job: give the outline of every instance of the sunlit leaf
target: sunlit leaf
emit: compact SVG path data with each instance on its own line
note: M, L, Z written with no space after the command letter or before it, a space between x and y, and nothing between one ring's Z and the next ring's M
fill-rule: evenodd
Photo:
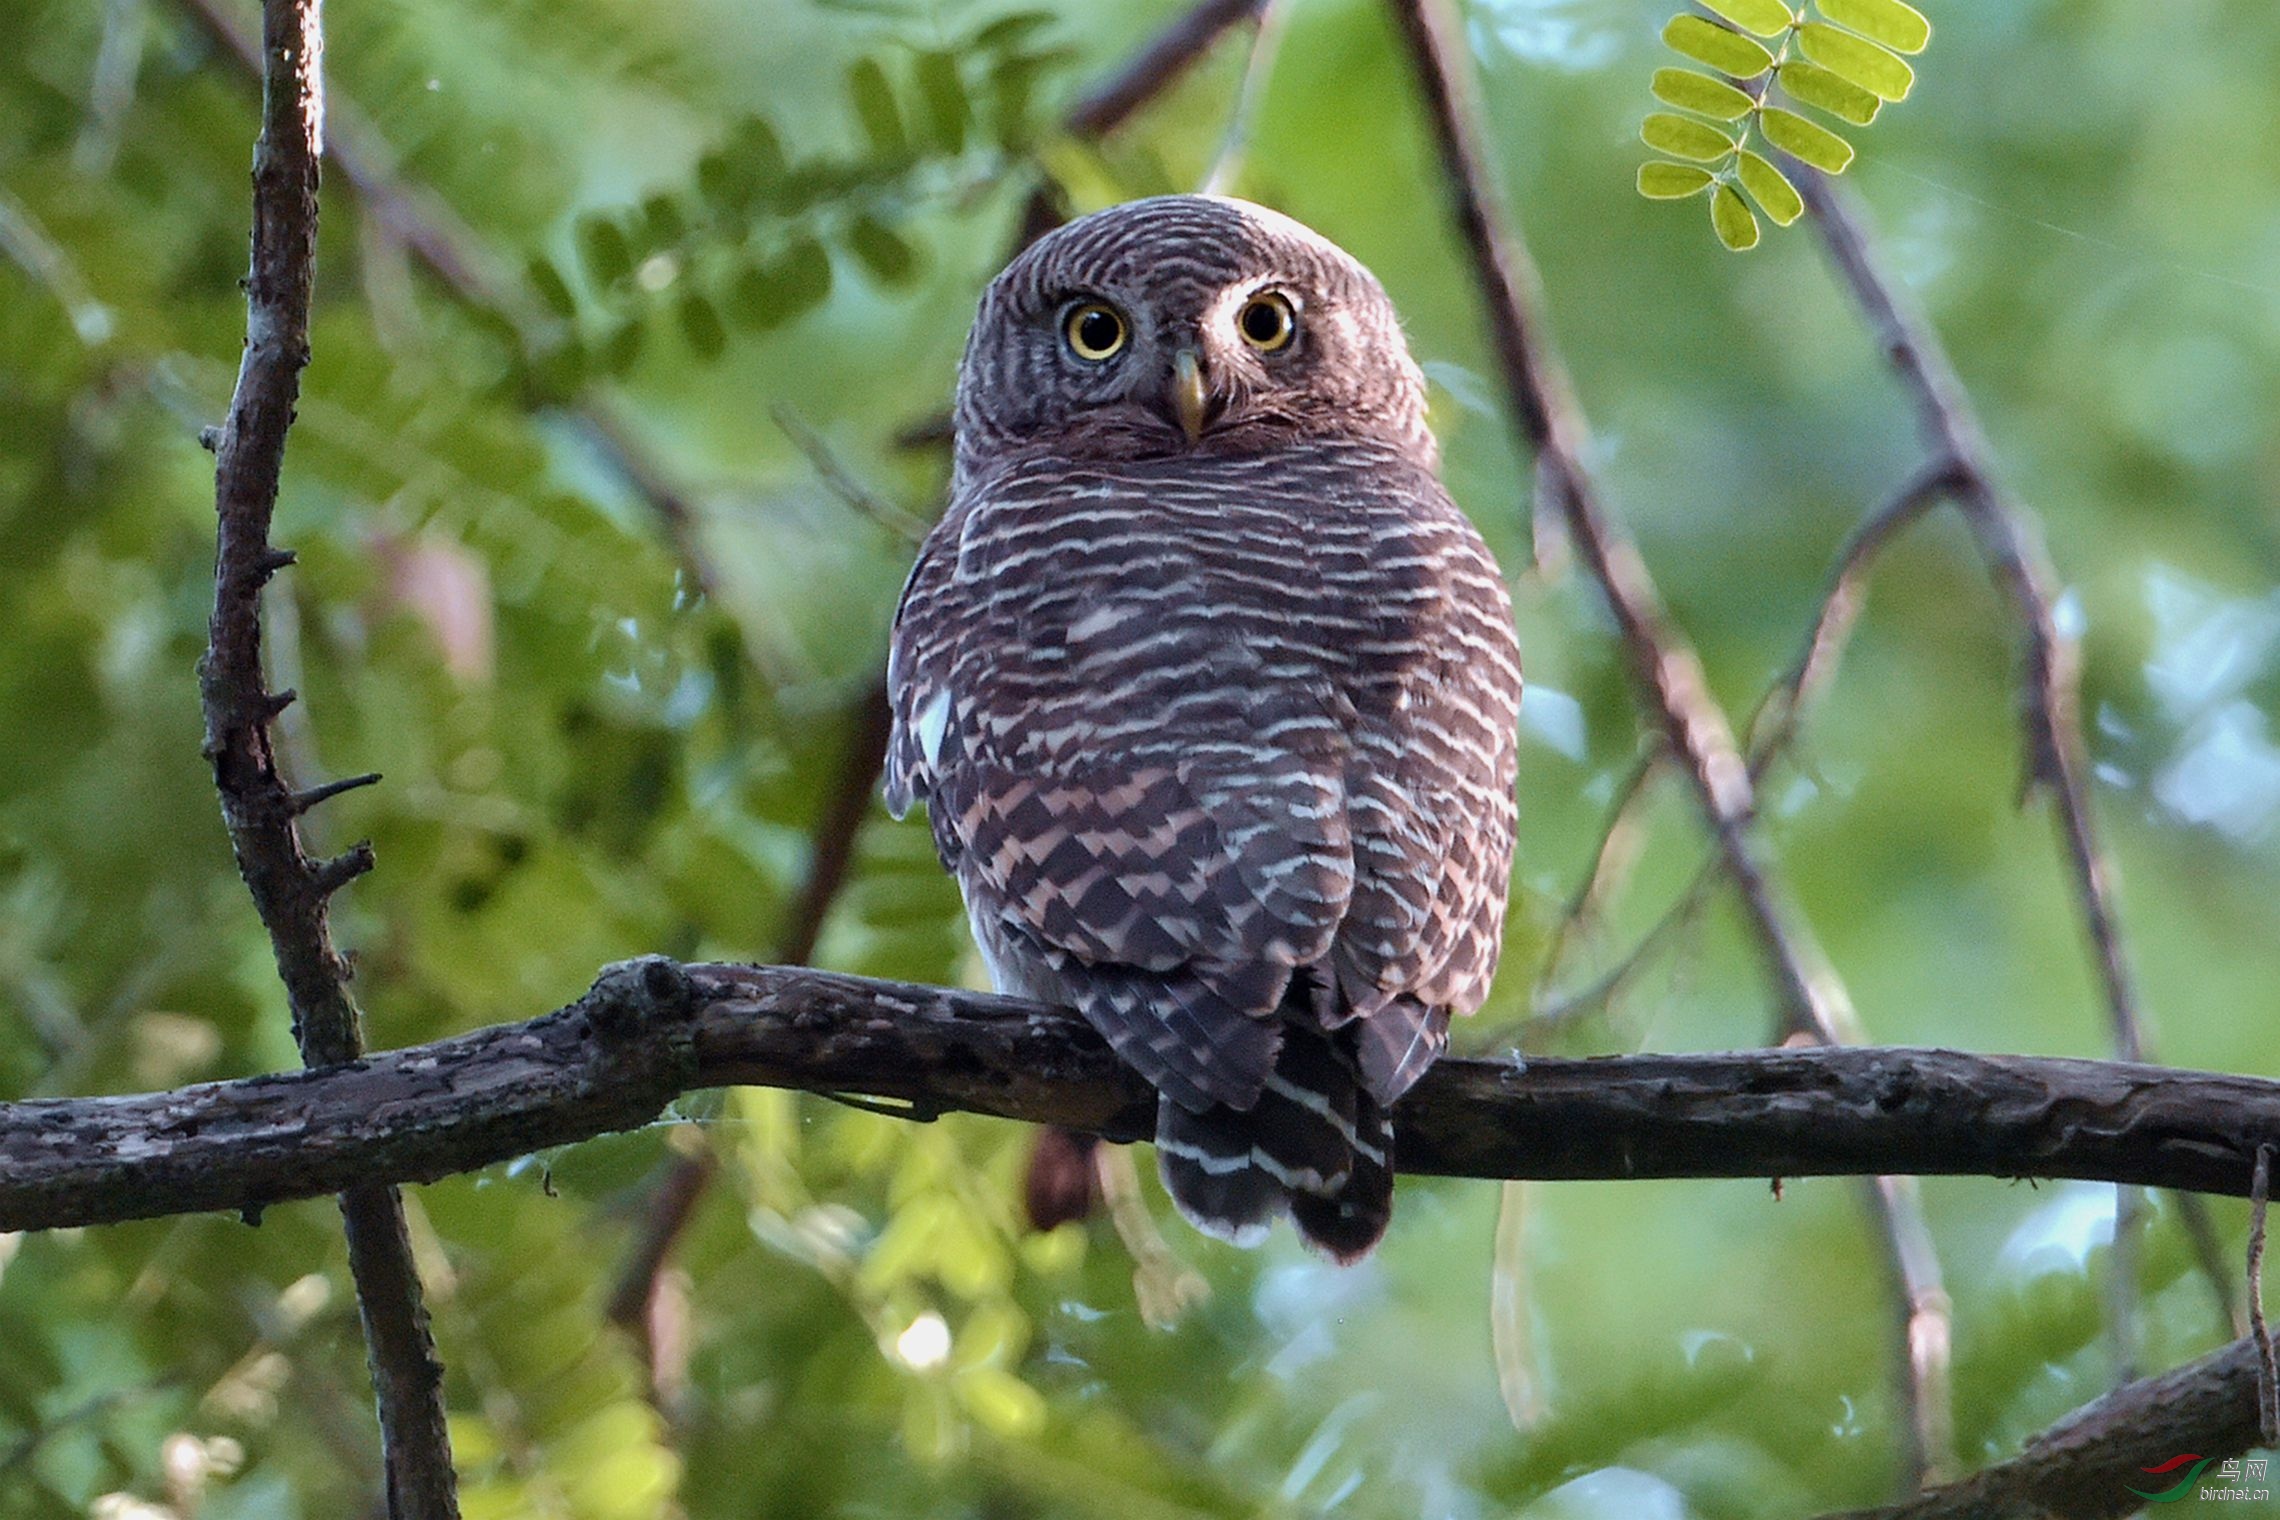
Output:
M1769 142L1811 166L1832 174L1841 173L1850 162L1854 153L1852 146L1842 138L1799 115L1777 108L1767 107L1758 116L1760 127Z
M1782 0L1701 0L1705 7L1745 30L1760 36L1775 36L1793 24L1795 17Z
M1034 1434L1043 1427L1046 1411L1044 1400L1037 1390L1009 1372L995 1367L980 1367L959 1376L955 1382L959 1398L977 1422L1001 1437L1018 1438Z
M1653 161L1640 166L1638 173L1638 188L1641 195L1651 199L1681 199L1699 193L1714 182L1714 177L1709 171L1690 164L1681 164L1664 161Z
M1773 65L1773 54L1760 44L1704 17L1689 14L1675 17L1663 29L1663 41L1675 51L1736 78L1755 78Z
M1737 156L1737 174L1741 185L1767 216L1780 226L1789 226L1803 213L1804 203L1799 193L1775 165L1757 153L1745 150Z
M853 63L847 72L847 87L858 120L873 150L883 159L899 159L908 152L908 140L893 89L881 65L874 58L864 57Z
M1782 64L1776 75L1781 87L1797 101L1825 111L1855 125L1868 125L1874 120L1883 103L1877 96L1817 65L1799 60L1792 60Z
M1886 101L1904 100L1915 79L1908 63L1890 51L1845 30L1815 22L1799 29L1799 43L1807 58Z
M1755 103L1750 95L1730 84L1690 70L1663 67L1655 71L1651 85L1652 93L1665 104L1722 120L1735 120L1747 114Z
M1717 161L1735 149L1735 142L1728 134L1697 120L1668 113L1651 113L1642 124L1640 136L1647 146L1679 158L1703 162Z
M1760 230L1756 218L1737 192L1731 186L1721 185L1712 195L1710 205L1712 225L1722 245L1733 251L1746 251L1756 246L1760 238Z
M944 152L953 155L963 151L972 112L956 59L947 52L930 51L920 54L916 64L916 78L919 96L925 107L929 140Z
M1931 27L1924 15L1902 0L1816 0L1817 10L1830 21L1845 27L1898 52L1911 54L1920 53L1929 42Z

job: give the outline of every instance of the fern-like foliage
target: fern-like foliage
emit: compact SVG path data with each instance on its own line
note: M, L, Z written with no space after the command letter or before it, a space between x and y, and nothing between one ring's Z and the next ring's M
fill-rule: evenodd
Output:
M530 258L529 285L561 325L554 341L532 355L520 380L541 399L568 395L594 374L623 375L638 359L656 315L667 308L688 352L705 361L723 353L732 330L764 334L823 304L833 288L835 248L881 287L905 286L919 274L922 255L909 228L912 211L961 199L1004 176L1035 145L1037 84L1068 53L1039 41L1053 17L1038 11L1000 16L945 46L906 45L885 56L862 56L847 69L846 97L860 137L847 151L795 160L765 116L746 116L696 162L691 183L654 192L634 206L588 213L576 227L577 278L543 253Z
M1649 199L1676 200L1706 195L1713 229L1727 249L1746 251L1760 241L1759 211L1782 227L1791 224L1805 209L1798 191L1760 146L1769 146L1827 174L1843 173L1855 154L1851 143L1806 110L1855 127L1869 125L1885 103L1905 99L1915 80L1904 55L1920 53L1931 37L1929 21L1903 0L1816 0L1794 7L1782 0L1699 0L1709 15L1689 13L1673 17L1661 35L1675 52L1716 72L1664 67L1653 75L1652 92L1673 111L1651 113L1642 124L1641 139L1664 157L1640 166L1637 189Z

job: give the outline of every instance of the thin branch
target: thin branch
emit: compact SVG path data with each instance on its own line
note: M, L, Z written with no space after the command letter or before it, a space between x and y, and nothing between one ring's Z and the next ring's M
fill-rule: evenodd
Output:
M1983 429L1935 328L1886 266L1850 193L1815 170L1788 162L1840 277L1854 295L1897 378L1912 398L1933 467L1952 477L1952 496L1972 528L2018 623L2022 655L2021 713L2025 728L2027 786L2048 785L2056 802L2058 827L2105 999L2113 1052L2124 1061L2154 1060L2121 927L2111 865L2098 839L2089 786L2087 753L2080 722L2078 650L2058 624L2056 577L2032 509L2001 486ZM2211 1220L2195 1200L2179 1199L2179 1218L2231 1324L2240 1321ZM2126 1363L2132 1336L2126 1323L2116 1321L2117 1358ZM2117 1214L2135 1213L2131 1200L2123 1199Z
M309 359L309 318L316 246L322 43L317 0L269 0L264 9L262 127L254 152L254 211L246 346L228 416L216 439L217 559L209 648L199 665L204 741L237 863L270 940L305 1063L319 1068L354 1059L362 1049L359 1015L345 988L349 969L332 944L328 919L330 896L372 862L367 845L325 862L308 858L295 820L308 804L281 775L268 725L291 695L269 692L262 664L260 598L268 579L292 560L267 541L302 372ZM390 1514L401 1520L444 1520L458 1515L441 1383L398 1196L392 1187L344 1176L340 1201L379 1408Z
M1752 828L1755 803L1750 773L1692 649L1670 624L1642 556L1600 500L1587 467L1586 427L1542 316L1541 285L1519 233L1496 215L1486 153L1465 97L1468 79L1452 16L1442 0L1389 0L1417 75L1457 221L1481 293L1517 426L1535 456L1539 523L1548 497L1564 516L1567 537L1605 595L1639 687L1690 782L1742 903L1781 1012L1781 1033L1836 1044L1859 1035L1849 996L1762 853ZM1895 1358L1910 1439L1902 1458L1910 1483L1947 1461L1948 1452L1926 1444L1926 1434L1947 1428L1945 1364L1934 1366L1926 1348L1946 1345L1945 1332L1904 1339ZM1876 1209L1887 1259L1913 1313L1930 1314L1946 1301L1913 1197L1894 1188Z
M2150 1474L2182 1453L2210 1459L2234 1456L2258 1446L2257 1347L2245 1337L2168 1373L2123 1385L2030 1440L2018 1457L1983 1470L1960 1482L1932 1489L1899 1504L1823 1520L2049 1520L2113 1520L2139 1512L2146 1495L2178 1481L2182 1468L2159 1477Z
M2262 1299L2263 1268L2273 1146L2261 1143L2256 1149L2251 1191L2252 1212L2246 1276L2251 1338L2257 1350L2257 1390L2261 1443L2267 1447L2280 1446L2280 1365L2264 1315Z
M1177 83L1230 28L1257 15L1266 0L1202 0L1168 26L1122 69L1079 99L1063 116L1064 129L1073 137L1098 138L1110 135Z
M654 957L609 968L583 998L550 1015L328 1067L125 1097L32 1100L0 1106L0 1230L45 1229L205 1211L248 1211L362 1182L426 1181L651 1122L676 1096L705 1087L755 1085L881 1099L928 1113L970 1111L1135 1141L1152 1133L1155 1097L1078 1015L1013 999L794 968L675 963ZM2280 1080L2092 1061L1885 1047L1814 1047L1722 1053L1439 1063L1398 1110L1402 1169L1411 1173L1548 1180L1904 1174L2085 1179L2248 1196L2257 1145L2280 1145Z

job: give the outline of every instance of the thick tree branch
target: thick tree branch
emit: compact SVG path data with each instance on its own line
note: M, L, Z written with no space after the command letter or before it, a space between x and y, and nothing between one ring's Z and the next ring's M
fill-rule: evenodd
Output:
M1755 837L1753 778L1692 648L1671 624L1639 550L1600 499L1586 464L1587 428L1544 321L1540 281L1519 232L1496 214L1488 157L1467 99L1469 77L1454 18L1444 0L1389 0L1415 71L1455 216L1481 295L1518 430L1536 460L1538 553L1555 505L1585 567L1603 591L1642 696L1689 781L1746 915L1781 1013L1779 1036L1837 1044L1861 1036L1849 996ZM1948 1461L1950 1446L1946 1305L1936 1257L1911 1184L1883 1181L1869 1202L1910 1327L1898 1342L1896 1365L1907 1436L1902 1462L1909 1485Z
M646 960L611 967L581 1000L544 1017L322 1068L128 1097L36 1100L0 1106L0 1230L53 1228L204 1211L248 1211L362 1182L423 1182L650 1122L678 1095L701 1087L759 1085L886 1100L921 1118L956 1110L1058 1125L1126 1142L1151 1134L1155 1099L1077 1015L1011 999L799 969ZM1400 1106L1401 1168L1412 1173L1543 1180L1906 1174L2089 1179L2247 1196L2258 1144L2280 1144L2280 1080L2102 1062L1867 1046L1560 1060L1442 1062Z
M296 821L327 789L296 793L280 773L268 723L292 697L269 691L262 663L260 597L269 577L293 561L268 540L302 370L306 365L316 242L322 41L317 0L269 0L264 9L262 129L254 153L254 211L246 346L228 416L215 441L218 527L215 598L208 650L199 667L205 742L238 867L269 936L304 1061L325 1067L355 1058L362 1048L358 1013L346 990L347 966L332 944L328 920L330 896L373 864L368 845L324 861L307 856ZM379 1408L389 1512L400 1520L447 1520L458 1515L440 1380L398 1194L364 1177L342 1177L340 1203Z

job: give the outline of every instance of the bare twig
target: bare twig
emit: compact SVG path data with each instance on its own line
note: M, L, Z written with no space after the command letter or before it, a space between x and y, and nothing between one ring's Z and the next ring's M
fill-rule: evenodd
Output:
M2056 578L2032 510L2001 486L1983 430L1934 327L1887 268L1849 191L1803 164L1787 161L1839 274L1856 299L1892 368L1915 404L1933 470L1948 476L1947 491L1971 526L2018 623L2022 654L2021 716L2025 727L2026 785L2050 787L2069 870L2104 995L2113 1052L2122 1061L2153 1060L2119 918L2111 866L2097 838L2079 710L2077 650L2057 620ZM2179 1216L2229 1323L2240 1321L2213 1223L2197 1200L2180 1198ZM2117 1275L2131 1288L2134 1241L2126 1242L2121 1226L2142 1214L2142 1204L2125 1196L2117 1203ZM2116 1364L2127 1370L2134 1344L2127 1292L2116 1298Z
M373 863L368 845L320 862L307 856L295 821L311 798L294 792L279 771L269 726L292 693L270 693L262 666L260 598L268 579L292 560L267 540L302 370L306 364L316 242L322 46L317 0L269 0L264 9L262 129L254 153L254 209L247 342L229 413L216 441L217 561L209 648L200 665L205 743L237 863L271 941L304 1061L315 1068L353 1060L362 1050L358 1013L345 988L349 969L332 944L328 920L329 898ZM390 1187L359 1179L343 1189L340 1201L379 1406L389 1512L400 1520L438 1520L458 1514L440 1379L398 1195Z
M1083 96L1063 116L1064 129L1075 137L1096 138L1110 135L1178 81L1230 28L1256 15L1266 0L1203 0L1168 26L1123 68Z
M1642 557L1600 500L1587 468L1586 427L1543 322L1540 284L1520 236L1495 214L1486 157L1465 99L1467 78L1449 14L1440 0L1391 0L1391 8L1416 70L1456 217L1482 296L1517 426L1536 459L1539 521L1548 496L1564 516L1567 538L1604 593L1642 693L1690 782L1739 897L1780 1008L1782 1033L1834 1044L1859 1035L1848 995L1766 861L1751 828L1755 804L1750 773L1691 648L1669 623ZM1947 1460L1947 1452L1925 1445L1926 1433L1946 1429L1946 1380L1944 1330L1903 1339L1895 1359L1909 1437L1902 1465L1911 1484ZM1888 1261L1910 1307L1911 1321L1944 1311L1945 1298L1930 1249L1909 1193L1895 1189L1876 1211Z
M2262 1299L2263 1264L2273 1145L2261 1143L2256 1149L2251 1191L2251 1224L2246 1275L2251 1337L2257 1351L2257 1387L2260 1435L2263 1446L2280 1446L2280 1361L2276 1361L2274 1345L2264 1315Z

